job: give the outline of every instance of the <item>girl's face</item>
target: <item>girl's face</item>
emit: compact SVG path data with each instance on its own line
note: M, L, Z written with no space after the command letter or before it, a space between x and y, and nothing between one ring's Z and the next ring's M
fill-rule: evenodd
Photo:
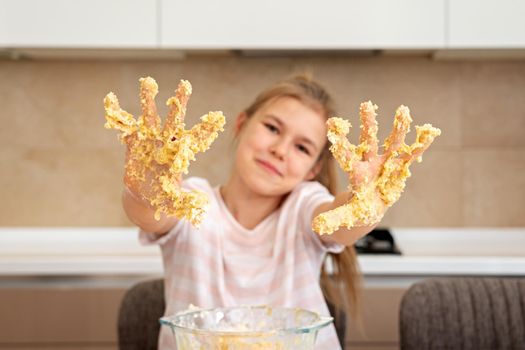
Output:
M242 180L252 191L262 195L283 195L292 191L294 187L303 181L313 179L319 170L320 165L317 161L326 141L326 132L325 119L323 115L292 97L281 97L267 103L262 107L249 119L244 113L237 118L236 131L239 137L239 141L236 154L235 169Z

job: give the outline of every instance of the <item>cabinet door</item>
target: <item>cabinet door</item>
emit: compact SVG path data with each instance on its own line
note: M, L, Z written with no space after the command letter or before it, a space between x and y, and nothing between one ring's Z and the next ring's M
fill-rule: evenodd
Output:
M146 48L157 47L157 27L156 23L157 5L156 1L144 0L0 0L0 8L3 12L4 20L0 27L0 46L6 47L91 48ZM2 25L5 32L2 36Z
M54 287L13 288L2 286L0 290L0 342L0 349L89 349L100 349L103 345L110 346L115 350L117 341L117 322L120 303L126 290L118 287L107 288L66 286Z
M399 309L402 298L408 287L399 285L388 286L388 281L384 285L370 286L365 286L362 293L362 314L361 325L349 318L346 333L346 350L362 349L371 350L375 349L388 350L399 349Z
M444 48L445 42L445 0L347 0L327 0L323 1L303 0L268 0L255 2L242 0L161 0L161 46L166 48L227 49L232 48L251 49L278 49L282 48L311 49L364 49L387 48Z
M0 0L0 48L5 43L7 43L7 37L8 37L7 33L7 29L6 20L7 22L6 7L5 0Z
M525 3L521 0L449 0L448 11L449 24L448 29L449 33L448 44L449 48L525 48Z

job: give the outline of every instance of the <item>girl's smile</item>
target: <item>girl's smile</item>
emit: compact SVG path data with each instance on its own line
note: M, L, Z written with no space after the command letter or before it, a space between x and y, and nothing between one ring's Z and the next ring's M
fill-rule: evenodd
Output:
M283 177L283 173L279 170L273 165L269 162L263 160L257 159L256 158L256 162L261 165L261 167L270 173L276 175L280 177Z

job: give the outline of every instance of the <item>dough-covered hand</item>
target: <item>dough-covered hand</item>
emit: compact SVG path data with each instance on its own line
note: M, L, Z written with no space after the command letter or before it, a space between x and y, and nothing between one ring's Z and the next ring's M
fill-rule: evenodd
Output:
M361 129L360 144L356 146L350 143L346 136L349 132L351 126L349 122L340 118L331 118L327 121L328 133L328 138L332 145L330 149L340 166L349 176L349 200L335 209L319 214L314 220L312 224L314 231L320 234L330 234L342 227L350 228L358 226L370 226L379 222L388 208L399 199L404 189L406 180L411 174L408 167L416 160L420 162L423 153L441 132L438 128L433 127L429 123L422 126L416 126L416 141L410 146L405 143L405 137L408 132L412 121L408 107L400 106L396 111L393 128L391 133L384 142L384 154L378 154L378 141L377 137L378 125L376 119L377 106L368 101L361 103L360 108Z
M155 216L158 220L161 213L190 221L196 227L202 220L208 200L205 194L195 191L183 191L180 186L182 175L188 173L189 162L195 159L195 154L207 150L223 128L226 119L221 112L211 112L201 117L201 122L189 130L185 129L184 119L187 103L192 91L190 82L183 80L179 83L175 96L168 99L169 113L162 128L154 99L158 92L158 85L152 77L140 78L140 98L142 114L137 120L127 112L121 109L116 95L111 92L106 95L104 102L106 122L105 127L120 130L120 140L127 145L127 149L124 182L130 191L136 196L145 200L156 209Z

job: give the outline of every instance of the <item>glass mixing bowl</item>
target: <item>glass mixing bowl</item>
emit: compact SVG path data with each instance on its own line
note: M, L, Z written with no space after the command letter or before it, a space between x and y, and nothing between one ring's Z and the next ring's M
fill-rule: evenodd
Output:
M161 324L170 327L175 337L178 350L263 350L287 350L296 349L306 350L313 349L318 331L332 322L333 317L324 317L314 312L298 308L271 307L265 306L240 306L209 309L200 309L183 311L172 316L164 317L160 319Z

